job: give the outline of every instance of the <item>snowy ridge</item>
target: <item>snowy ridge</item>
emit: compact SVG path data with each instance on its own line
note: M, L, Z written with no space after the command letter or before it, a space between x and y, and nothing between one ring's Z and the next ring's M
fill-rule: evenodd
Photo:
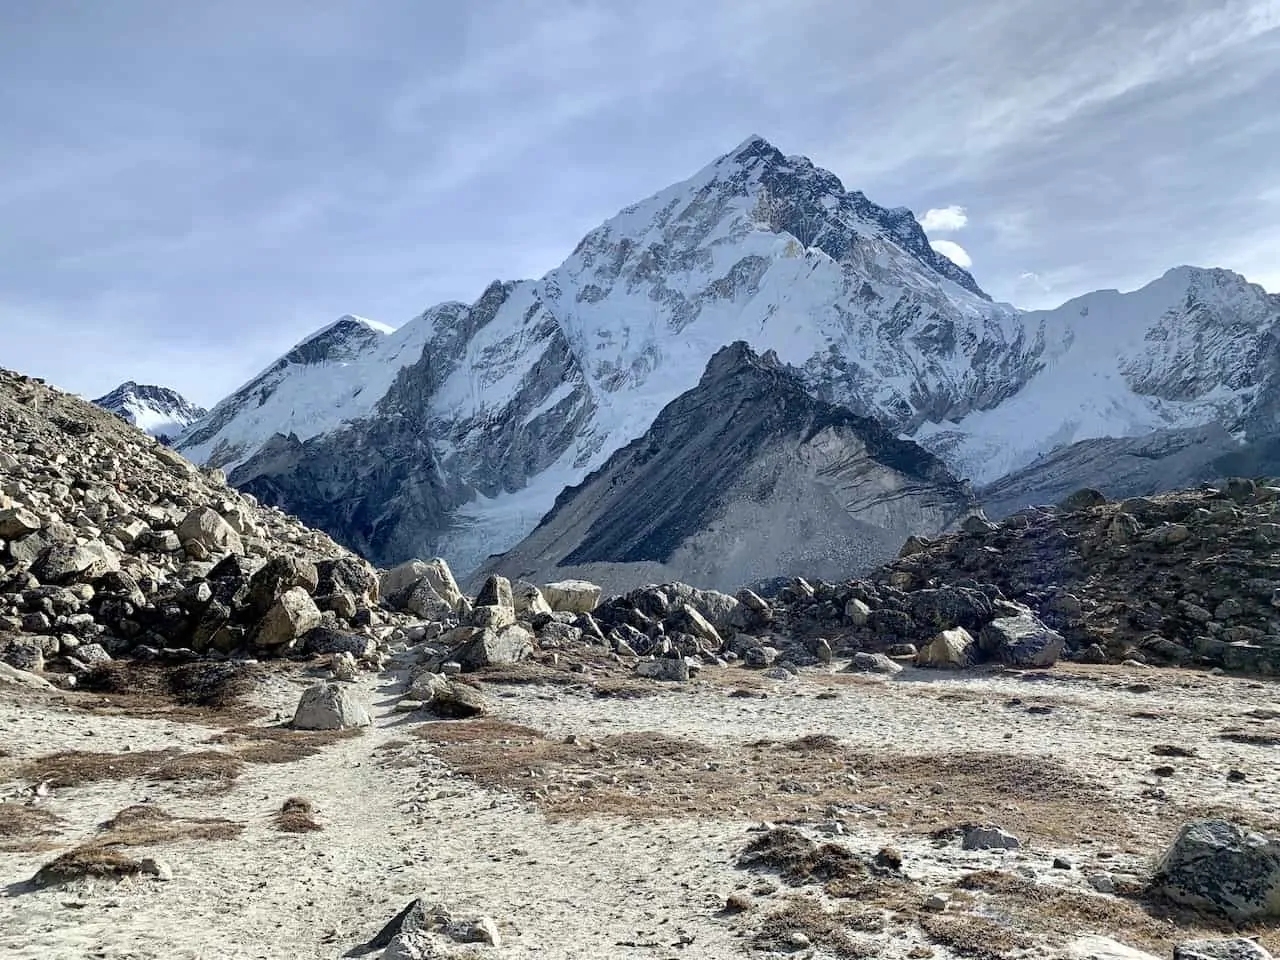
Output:
M585 236L565 262L541 279L492 284L474 304L442 303L395 331L348 315L312 335L214 409L179 444L191 459L225 467L234 481L275 499L384 562L427 551L446 554L462 571L515 544L536 525L564 487L577 484L617 450L645 433L663 407L696 385L713 353L740 339L796 368L815 397L876 418L935 452L960 476L985 483L1073 439L1221 422L1242 423L1276 377L1274 350L1280 301L1228 271L1180 267L1139 291L1094 293L1051 311L1024 312L990 300L968 273L934 251L909 209L880 207L802 157L786 156L756 136L689 178L625 209ZM294 438L289 454L256 455L275 437Z
M207 411L193 404L175 391L165 387L138 384L127 380L107 395L92 401L95 405L111 411L150 435L167 443L176 438L191 424L207 415Z

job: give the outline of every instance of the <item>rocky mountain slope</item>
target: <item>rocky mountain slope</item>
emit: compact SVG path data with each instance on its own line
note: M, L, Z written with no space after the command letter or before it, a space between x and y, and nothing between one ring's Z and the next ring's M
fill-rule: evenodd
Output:
M167 444L171 444L191 425L207 415L208 411L191 403L180 394L169 388L126 381L109 393L92 401L96 405L117 414L140 429Z
M915 443L900 440L874 420L812 398L799 374L770 354L760 357L739 341L715 353L697 386L667 405L644 434L620 450L580 485L566 489L542 523L520 544L482 569L538 582L578 576L601 584L607 592L621 592L649 583L678 580L724 591L772 576L814 576L841 579L891 558L908 535L941 533L977 509L970 490L950 475L942 463Z
M475 303L436 306L395 331L349 316L310 337L217 407L179 442L189 458L227 469L234 483L290 510L381 563L441 552L466 571L529 534L558 496L647 430L664 406L695 385L712 354L739 339L798 368L813 396L875 418L933 450L961 477L987 484L1063 444L1092 437L1136 435L1215 423L1234 433L1267 432L1280 409L1276 330L1280 300L1227 271L1180 267L1133 293L1099 291L1053 310L1027 313L990 301L968 273L934 252L909 210L882 208L802 157L788 157L760 138L751 138L698 173L623 211L586 236L565 262L541 279L492 284Z
M0 370L0 661L38 671L46 666L55 679L71 684L99 664L121 655L182 661L204 656L266 656L296 651L372 653L382 615L375 610L379 583L370 566L323 534L227 485L220 470L203 471L120 418L36 380Z

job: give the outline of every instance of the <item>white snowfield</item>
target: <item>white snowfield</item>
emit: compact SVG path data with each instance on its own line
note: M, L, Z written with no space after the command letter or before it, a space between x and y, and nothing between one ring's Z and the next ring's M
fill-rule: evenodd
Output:
M883 418L943 457L958 475L981 483L995 479L1065 442L1237 418L1256 394L1260 344L1280 318L1278 300L1230 271L1178 267L1137 292L1095 292L1050 311L1026 312L985 299L955 280L969 275L933 260L907 211L880 209L801 157L784 157L758 138L752 138L698 173L623 211L586 236L565 262L541 279L510 283L496 312L453 302L434 307L396 330L349 315L319 331L223 402L185 435L179 447L189 458L234 470L276 433L308 440L373 415L403 369L426 358L437 379L420 413L445 463L477 462L492 424L588 414L572 442L519 487L476 498L461 509L455 550L478 558L510 547L532 529L565 485L576 484L621 446L644 433L663 406L696 384L713 352L738 339L800 368L817 395ZM768 215L783 184L821 213L806 219L807 248ZM544 371L564 347L571 354L570 373L550 381Z

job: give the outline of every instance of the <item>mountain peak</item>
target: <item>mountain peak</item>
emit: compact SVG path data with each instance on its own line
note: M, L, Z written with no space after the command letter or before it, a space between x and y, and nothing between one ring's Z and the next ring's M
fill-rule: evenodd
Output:
M176 391L166 387L140 383L130 380L122 383L109 393L93 401L93 404L116 414L149 434L166 443L175 439L191 424L205 416L207 411L191 403Z

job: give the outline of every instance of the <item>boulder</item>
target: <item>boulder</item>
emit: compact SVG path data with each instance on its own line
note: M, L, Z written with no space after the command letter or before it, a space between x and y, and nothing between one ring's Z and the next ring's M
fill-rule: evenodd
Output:
M1173 960L1273 960L1272 954L1252 940L1243 938L1232 938L1228 939L1202 940L1187 941L1174 946Z
M690 603L681 603L667 618L667 625L672 631L684 633L694 636L710 649L718 649L722 644L722 640L716 628Z
M218 512L209 507L201 506L190 510L177 528L177 537L184 547L191 542L197 542L211 554L244 553L244 546L239 534Z
M1191 535L1190 531L1184 524L1170 523L1157 528L1142 537L1144 542L1160 547L1170 547L1184 542L1190 539Z
M301 638L299 646L304 653L312 655L332 655L346 653L358 659L370 657L374 653L376 646L372 639L362 635L335 629L322 624L306 632Z
M658 658L650 660L643 660L636 664L635 669L636 675L642 677L659 681L676 682L688 681L690 677L690 671L687 661L683 658Z
M348 682L358 680L358 665L355 657L349 652L344 651L333 654L330 661L330 666L334 680Z
M425 580L434 595L448 605L451 611L456 611L463 596L446 561L440 557L426 561L416 559L405 562L381 575L379 586L379 596L391 606L403 606L412 587Z
M962 850L1018 849L1021 845L1016 837L997 827L987 826L970 826L964 829L962 840Z
M66 543L56 543L48 547L33 564L31 572L43 584L64 584L95 579L108 573L120 570L119 557L112 549L97 540L81 545Z
M517 625L511 625L501 630L483 629L476 635L451 652L450 658L461 665L463 670L469 672L489 666L509 666L527 659L532 654L534 637L529 631Z
M1183 827L1157 865L1151 886L1153 892L1176 903L1220 914L1237 924L1280 917L1280 843L1229 821L1218 819L1204 819L1190 822Z
M554 611L564 611L578 613L590 613L598 605L602 591L599 586L583 580L566 580L544 585L542 591L545 598Z
M300 637L321 624L322 615L312 599L303 587L292 587L281 594L259 622L253 632L253 641L258 647L279 648L295 641Z
M0 540L16 540L38 531L43 525L40 519L34 514L22 507L13 507L5 510L0 510Z
M1058 503L1059 508L1064 511L1080 511L1104 505L1108 502L1106 496L1098 490L1091 488L1083 488L1074 492Z
M366 726L372 723L369 713L350 688L331 682L324 682L308 687L302 694L292 722L293 728L303 730L330 730Z
M315 564L289 556L277 556L272 558L250 578L246 600L246 615L254 620L265 615L283 593L296 587L301 588L309 595L317 588L318 576Z
M21 686L36 689L54 689L53 685L47 680L35 674L14 667L0 660L0 686L6 685Z
M1065 644L1064 638L1031 614L1021 616L997 618L983 628L980 638L980 648L999 659L1004 664L1017 667L1048 667L1053 665L1062 654Z
M553 612L539 588L534 584L519 580L512 585L512 592L516 614L527 619L539 615L547 615Z
M844 615L856 628L866 625L872 612L870 607L862 599L852 598L845 604Z
M909 595L907 600L911 617L921 628L925 636L956 627L963 627L971 632L976 632L993 619L993 605L991 599L979 590L961 587L944 587L916 591Z
M750 611L740 611L741 602L733 596L714 590L691 589L687 603L701 615L720 634L724 634L734 629L749 625L750 617L745 615Z
M970 633L961 626L950 630L944 630L918 651L916 658L916 666L946 669L961 669L971 666L974 662L977 649L976 642Z
M318 580L314 592L317 596L328 596L338 594L347 594L363 605L376 604L380 598L379 581L375 572L368 564L354 557L341 557L320 561L315 564Z
M894 675L902 671L903 667L887 656L879 653L856 652L844 672L859 673L869 673L887 675Z
M405 609L424 619L432 621L440 621L454 614L457 606L450 603L439 594L429 579L424 576L409 588L407 596L403 596L400 605Z
M15 637L0 637L0 662L16 669L30 673L38 673L43 671L45 658L43 645L37 638Z
M505 576L491 575L486 580L475 598L475 606L495 606L508 608L514 611L515 607L514 598L511 583Z
M433 697L427 704L428 708L438 716L453 719L463 719L487 714L489 707L488 701L480 690L470 684L450 678L442 678L445 682L435 688Z

